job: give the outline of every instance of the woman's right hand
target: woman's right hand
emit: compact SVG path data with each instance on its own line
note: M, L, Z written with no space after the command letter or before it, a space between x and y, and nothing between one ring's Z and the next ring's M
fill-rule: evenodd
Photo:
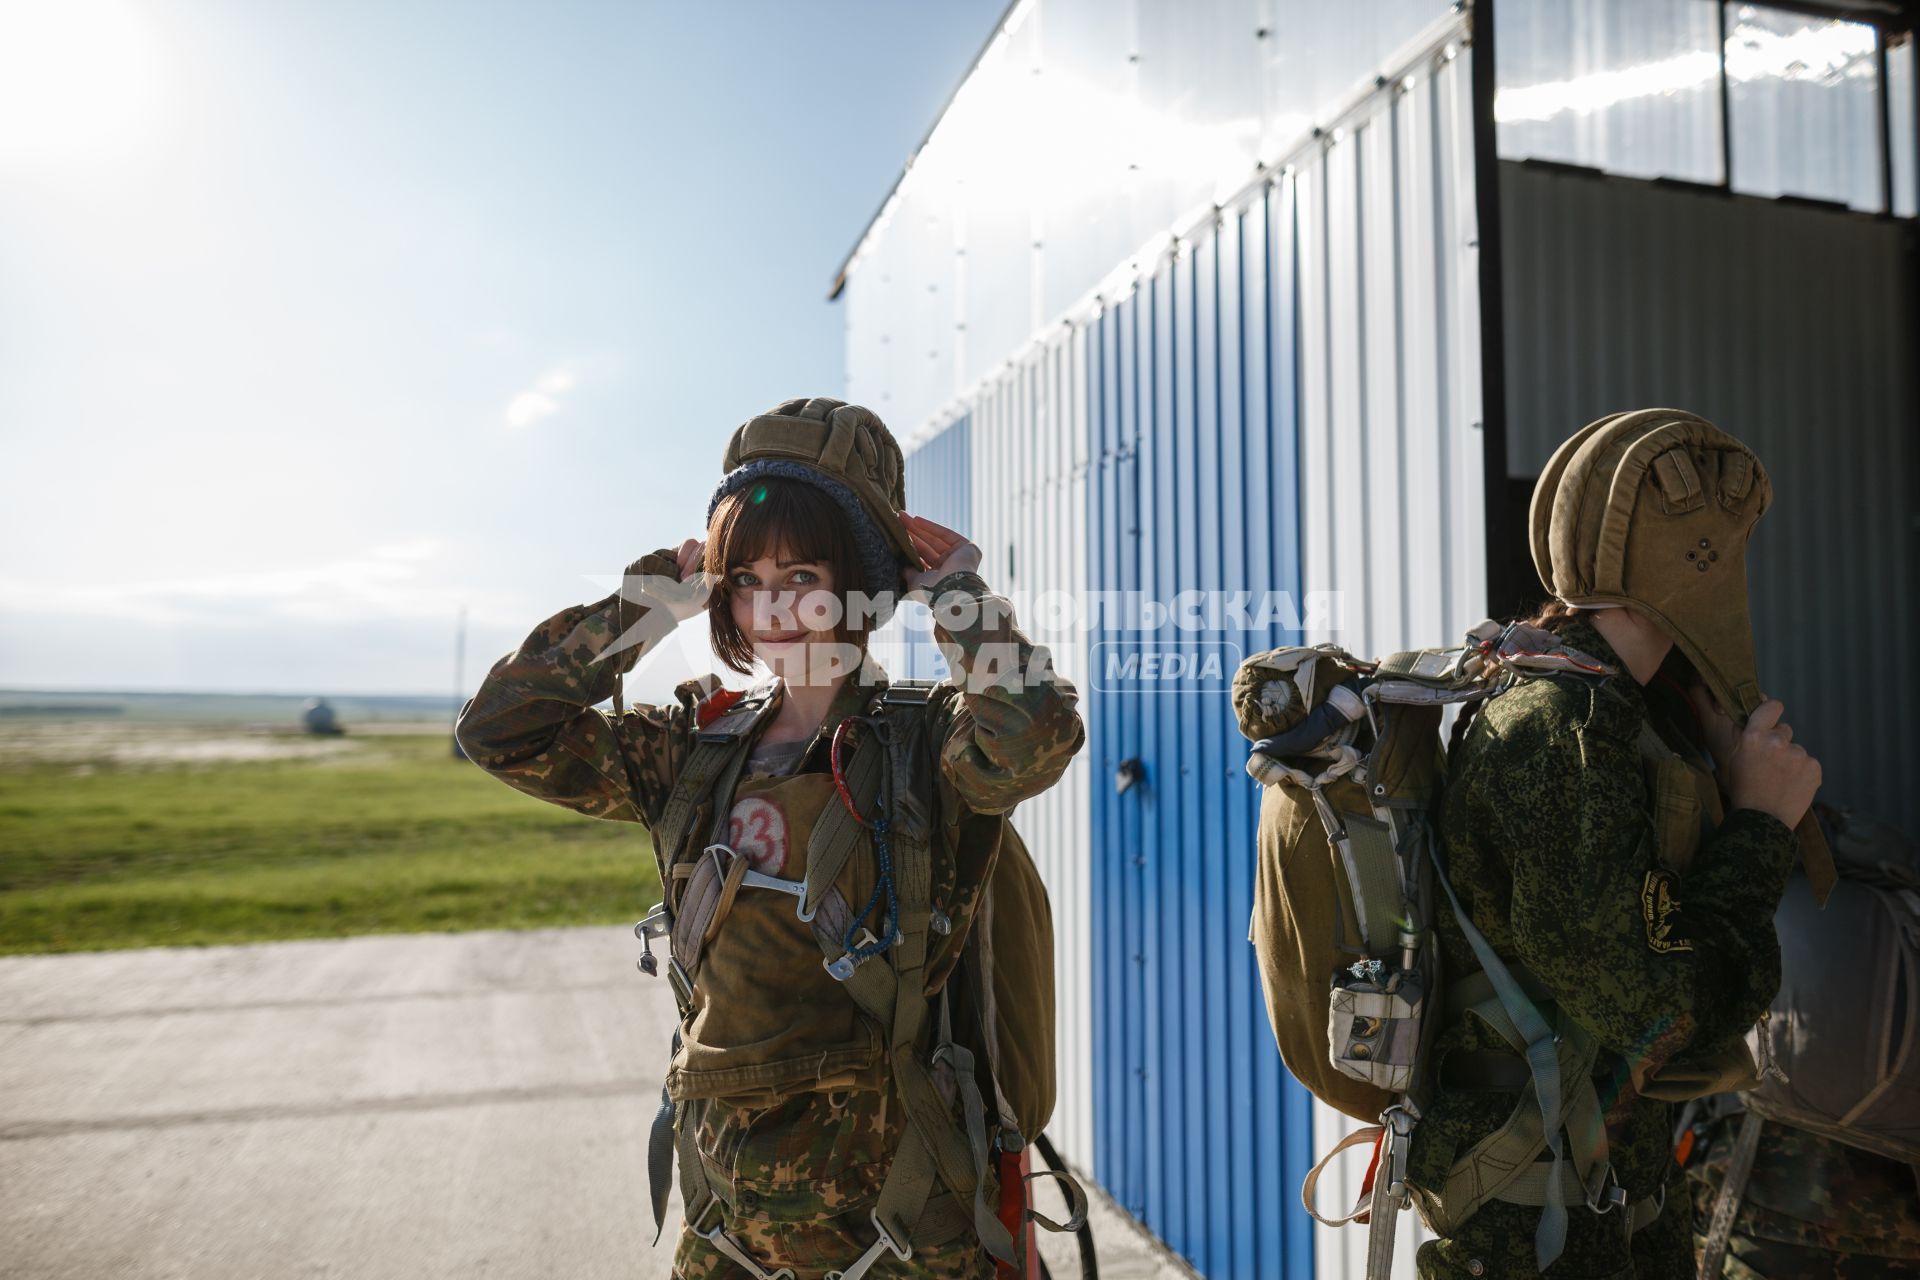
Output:
M630 599L656 602L667 609L677 621L686 621L705 612L716 578L709 579L703 570L704 542L689 538L676 550L663 548L645 556L628 567L623 592Z
M1771 814L1789 827L1796 827L1807 812L1822 781L1821 765L1803 747L1793 743L1791 727L1782 720L1784 704L1771 698L1755 709L1740 732L1727 760L1729 802L1732 807L1756 809Z

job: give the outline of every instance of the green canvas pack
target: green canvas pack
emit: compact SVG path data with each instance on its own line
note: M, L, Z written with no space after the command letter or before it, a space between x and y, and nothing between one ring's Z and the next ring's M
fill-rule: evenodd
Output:
M1443 726L1447 709L1477 703L1526 678L1605 679L1613 672L1542 629L1488 621L1473 629L1461 648L1408 651L1370 662L1332 645L1275 649L1249 657L1236 672L1231 695L1241 731L1254 743L1246 769L1262 785L1254 909L1250 926L1274 1034L1290 1071L1325 1104L1372 1125L1348 1136L1307 1176L1301 1195L1310 1215L1329 1226L1368 1220L1368 1277L1390 1275L1396 1214L1411 1203L1444 1235L1492 1198L1542 1206L1541 1265L1558 1255L1567 1205L1606 1195L1610 1165L1585 1137L1600 1127L1590 1072L1598 1046L1575 1025L1540 1013L1545 993L1524 970L1501 961L1460 908L1444 873L1429 814L1446 780ZM1503 1127L1457 1160L1440 1195L1416 1194L1405 1178L1412 1131L1430 1098L1431 1042L1444 1017L1479 1017L1527 1063L1533 1083ZM1365 1142L1377 1146L1376 1174L1349 1213L1327 1218L1315 1205L1316 1181L1335 1154ZM1451 983L1441 971L1433 923L1441 910L1452 910L1482 969ZM1657 1204L1620 1205L1635 1227L1652 1220Z

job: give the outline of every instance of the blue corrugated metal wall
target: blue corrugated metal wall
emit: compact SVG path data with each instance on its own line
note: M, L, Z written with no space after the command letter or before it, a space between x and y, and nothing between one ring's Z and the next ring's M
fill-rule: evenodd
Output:
M1151 693L1113 681L1105 663L1119 644L1234 641L1225 676L1241 655L1299 638L1275 624L1256 630L1124 631L1109 617L1095 632L1087 695L1095 785L1092 875L1095 999L1097 1176L1122 1205L1203 1273L1225 1276L1312 1275L1314 1244L1296 1189L1311 1160L1311 1098L1284 1073L1268 1027L1245 925L1250 913L1257 796L1243 768L1224 680L1195 682L1182 691ZM1296 464L1298 426L1293 186L1275 185L1167 259L1098 319L1088 365L1094 480L1088 501L1089 588L1170 604L1184 590L1301 591ZM1142 762L1145 781L1120 794L1109 781L1127 759Z
M967 534L974 528L971 475L971 447L969 418L959 417L916 449L906 470L907 510ZM946 664L935 646L924 610L917 610L903 639L904 661L898 676L914 679L940 679L946 675Z

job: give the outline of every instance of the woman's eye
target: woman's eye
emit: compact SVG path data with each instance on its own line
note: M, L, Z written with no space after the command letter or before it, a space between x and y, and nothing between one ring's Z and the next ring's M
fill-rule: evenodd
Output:
M809 585L819 581L818 575L811 571L803 570L797 570L791 576L790 581L797 585Z
M745 571L737 571L731 578L732 585L741 588L748 588L757 585L757 580L752 573Z

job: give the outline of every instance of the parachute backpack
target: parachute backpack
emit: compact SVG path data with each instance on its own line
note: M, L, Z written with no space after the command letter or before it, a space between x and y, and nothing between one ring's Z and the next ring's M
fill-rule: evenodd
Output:
M1753 1170L1764 1125L1784 1124L1912 1167L1920 1181L1920 849L1885 825L1831 809L1827 828L1838 879L1823 911L1809 875L1793 876L1774 920L1782 951L1782 983L1766 1018L1750 1034L1761 1059L1777 1066L1738 1100L1744 1111L1706 1232L1702 1275L1718 1275ZM1691 1116L1682 1116L1680 1133L1689 1131ZM1709 1103L1732 1103L1730 1096Z
M1446 707L1476 704L1521 680L1549 676L1600 682L1613 672L1543 629L1488 621L1474 628L1460 648L1415 650L1368 662L1332 645L1281 648L1249 657L1237 671L1231 692L1240 729L1253 743L1246 770L1262 787L1251 932L1274 1036L1289 1071L1321 1101L1370 1125L1345 1138L1306 1176L1301 1197L1310 1215L1326 1225L1369 1224L1368 1277L1390 1273L1396 1217L1414 1198L1405 1174L1413 1129L1430 1099L1430 1045L1441 1024L1434 1003L1482 1017L1529 1063L1535 1083L1502 1130L1475 1147L1449 1171L1447 1200L1420 1197L1421 1214L1442 1231L1496 1196L1564 1211L1561 1131L1572 1113L1594 1106L1588 1071L1598 1047L1569 1022L1553 1028L1535 1005L1536 986L1502 962L1459 906L1440 864L1429 814L1445 780L1445 749L1441 728ZM1352 1210L1339 1218L1324 1217L1315 1204L1316 1182L1334 1155L1364 1142L1376 1145L1375 1167ZM1434 935L1440 893L1454 913L1484 971L1447 988ZM1531 1167L1543 1149L1555 1154L1547 1180ZM1570 1098L1561 1098L1561 1081L1589 1083Z

